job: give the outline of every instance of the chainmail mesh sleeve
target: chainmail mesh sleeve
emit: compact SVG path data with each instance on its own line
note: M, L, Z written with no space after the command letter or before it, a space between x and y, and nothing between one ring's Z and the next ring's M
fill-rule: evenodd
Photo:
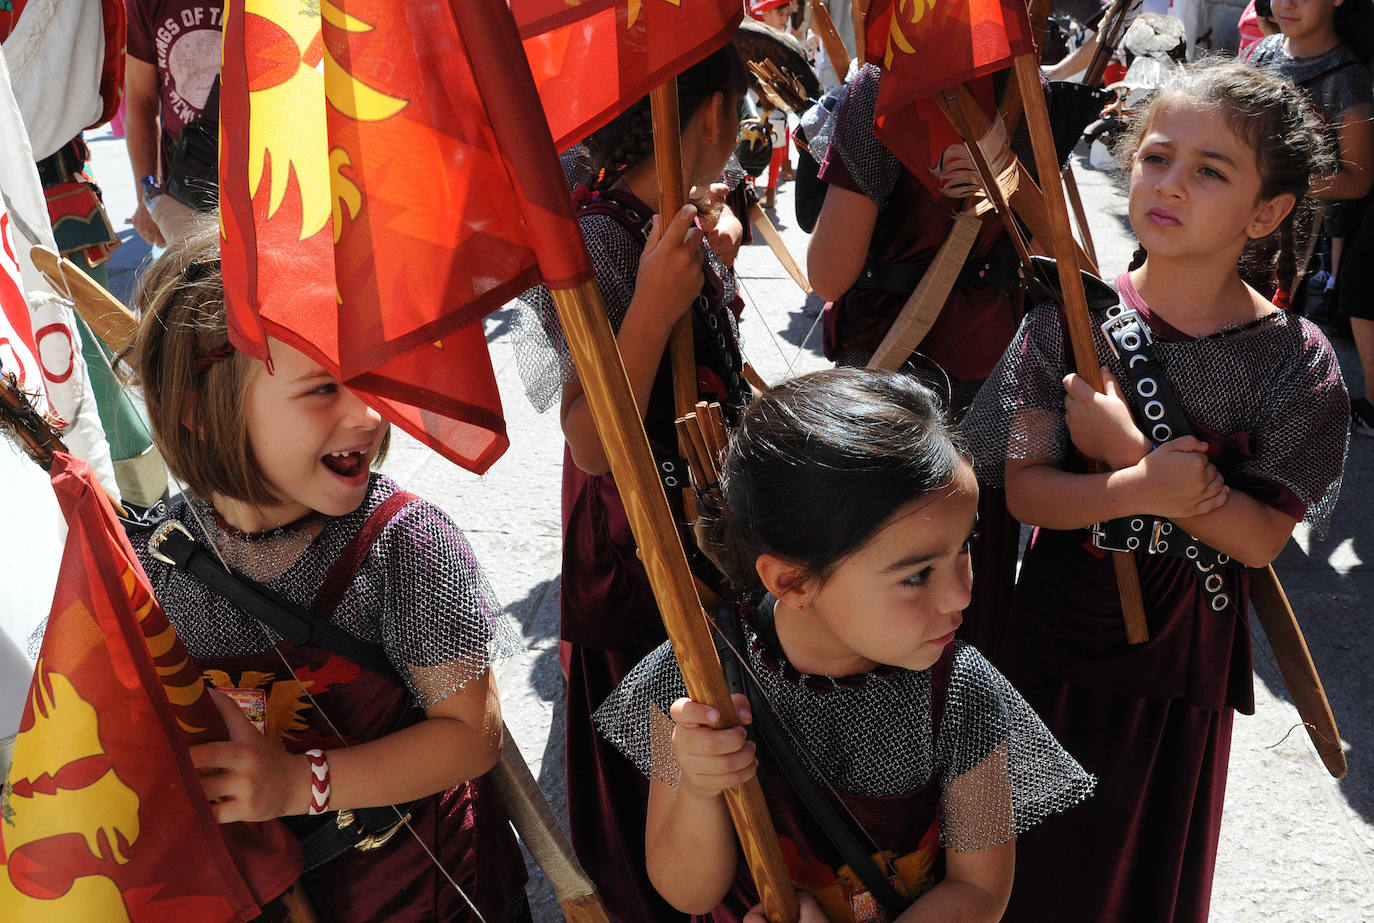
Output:
M961 424L961 431L968 444L979 481L993 487L1003 487L1005 463L1008 459L1035 459L1059 463L1066 458L1070 443L1063 412L1064 392L1062 380L1068 369L1066 336L1057 305L1046 302L1027 312L1015 337L976 396Z
M866 65L854 78L847 93L839 107L833 131L829 138L829 158L839 157L859 191L880 205L890 196L901 174L902 167L896 156L877 139L873 125L876 102L880 83L880 70L874 65Z
M944 846L960 852L997 846L1020 835L1045 818L1068 808L1090 795L1096 782L1060 744L1018 692L974 647L959 642L956 650L936 754L936 765L943 785L941 833Z
M1348 443L1349 400L1334 351L1320 330L1302 317L1279 311L1254 321L1227 326L1208 336L1171 341L1158 336L1153 342L1154 355L1165 370L1186 415L1201 436L1247 446L1217 463L1223 477L1244 483L1259 480L1292 494L1316 536L1325 536L1339 491ZM1002 486L1006 459L1036 459L1064 465L1071 445L1064 418L1062 377L1069 371L1067 335L1057 305L1047 301L1028 312L1019 331L975 399L961 426L980 479L993 486ZM1099 328L1093 325L1096 352L1120 383L1129 380L1124 364L1108 348Z
M1326 535L1339 493L1349 444L1349 398L1334 350L1321 332L1305 318L1286 316L1285 326L1293 326L1291 351L1276 344L1265 351L1273 357L1274 373L1256 376L1254 432L1257 452L1239 461L1233 471L1282 485L1305 506L1305 520L1319 540Z
M671 744L673 725L669 712L673 702L687 695L687 689L669 642L665 641L636 665L607 700L594 712L593 719L599 732L650 779L665 782L675 787L679 777L679 769Z
M887 669L868 674L859 682L836 682L828 678L791 674L764 655L756 635L746 626L748 665L814 776L836 791L860 795L893 796L913 792L938 777L943 793L942 837L947 847L964 851L1002 844L1047 817L1090 795L1096 781L1066 753L1019 694L971 647L958 643L938 742L931 737L931 671ZM670 647L666 642L639 663L593 716L599 732L650 778L676 786L680 774L671 746L672 722L668 714L673 701L688 694Z
M447 514L427 501L414 501L402 509L385 527L339 608L352 605L382 613L380 632L382 646L422 708L426 708L459 691L494 664L522 650L519 634L504 613L466 537Z
M572 357L547 286L539 285L526 291L513 304L512 338L518 367L527 397L538 412L543 412L560 401L564 383L578 380ZM591 214L580 217L579 222L593 267L597 284L613 328L618 331L633 297L642 244L628 229L607 215Z

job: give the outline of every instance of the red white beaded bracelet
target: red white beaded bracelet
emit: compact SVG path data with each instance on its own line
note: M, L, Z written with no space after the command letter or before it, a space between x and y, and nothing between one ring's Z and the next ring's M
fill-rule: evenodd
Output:
M308 810L308 815L316 815L324 813L328 810L330 798L330 771L328 761L324 751L317 748L306 751L304 755L309 759L312 777L311 782L311 798Z

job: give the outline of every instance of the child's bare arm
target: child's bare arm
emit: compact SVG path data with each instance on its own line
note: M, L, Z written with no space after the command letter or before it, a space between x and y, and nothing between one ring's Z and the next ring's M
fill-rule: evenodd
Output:
M691 225L697 210L688 204L664 226L662 218L656 219L642 255L634 293L616 340L638 408L646 408L650 392L673 326L700 291L703 283L700 243L703 231ZM598 436L580 382L566 384L561 409L561 424L575 464L590 474L603 474L609 471L609 460Z
M943 796L944 821L947 841L967 848L945 848L946 877L897 918L897 923L928 923L993 923L1001 918L1011 892L1015 861L1014 821L1005 745L1001 745L968 772L951 781ZM1004 832L1007 840L999 844L960 843L960 829Z
M1066 472L1050 461L1027 459L1008 459L1005 470L1008 509L1021 522L1061 530L1083 528L1102 521L1128 515L1145 514L1181 520L1212 511L1226 502L1229 490L1205 454L1205 444L1192 437L1183 437L1163 445L1126 469L1097 474Z
M491 770L499 757L502 740L501 712L496 688L489 673L469 682L464 688L430 707L423 721L376 740L347 747L326 748L330 771L330 810L401 804L444 790ZM233 702L221 694L211 693L230 731L229 740L190 747L192 761L198 770L221 770L200 778L217 821L262 820L306 812L310 804L310 763L304 755L291 753L258 732Z
M1277 557L1290 537L1298 521L1289 515L1254 498L1240 490L1231 490L1226 502L1214 511L1193 517L1174 519L1177 525L1206 544L1250 567L1264 568Z
M879 212L878 205L865 195L833 184L827 190L825 200L808 246L807 261L808 278L817 294L828 301L836 301L851 288L862 272Z
M946 877L897 918L897 923L993 923L1001 918L1010 896L1015 862L1015 840L1000 845L966 852L946 850Z
M651 780L646 829L646 859L649 876L658 892L675 907L686 913L706 914L716 907L728 891L736 873L736 836L722 792L753 777L757 769L753 743L747 741L743 727L717 730L710 726L720 719L714 708L686 699L679 699L670 710L674 721L673 748L681 774L676 788L658 780ZM747 722L747 698L737 695L733 698L743 720Z
M1326 200L1360 199L1368 194L1374 181L1374 125L1371 121L1371 108L1366 106L1358 106L1343 113L1340 122L1340 146L1339 167L1335 172L1315 182L1312 187L1312 196Z

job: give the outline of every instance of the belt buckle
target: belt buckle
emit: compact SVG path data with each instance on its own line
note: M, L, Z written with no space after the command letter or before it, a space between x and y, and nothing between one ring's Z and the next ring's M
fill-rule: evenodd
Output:
M1134 323L1145 345L1152 344L1152 339L1147 326L1135 309L1126 309L1115 315L1110 317L1099 326L1107 345L1117 359L1122 359L1112 335L1114 331L1122 329L1129 323Z
M365 852L385 846L401 827L411 819L411 813L407 811L393 824L384 830L374 834L369 834L353 845L354 849ZM346 829L356 821L353 812L349 810L342 810L337 813L336 824L341 830Z
M1091 541L1094 547L1100 550L1115 552L1127 552L1131 550L1125 547L1119 547L1109 544L1104 521L1092 524L1091 531Z
M173 531L180 531L190 541L194 541L192 535L181 522L170 519L157 527L149 538L147 547L149 552L155 559L172 566L176 566L176 562L160 550L162 543L170 536Z

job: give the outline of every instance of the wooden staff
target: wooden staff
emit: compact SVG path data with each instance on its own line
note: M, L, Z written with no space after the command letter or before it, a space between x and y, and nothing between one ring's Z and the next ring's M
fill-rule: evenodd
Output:
M551 284L549 290L583 387L585 398L623 501L631 528L690 696L718 710L721 728L740 724L655 463L595 278ZM495 134L527 156L512 159L513 178L523 191L531 216L543 209L571 210L566 188L546 121L532 116L525 101L538 99L528 68L510 66L524 55L517 29L504 2L467 0L451 7L461 30L489 37L467 48L479 81L500 79L502 92L482 93ZM757 777L725 793L727 805L770 923L792 923L799 917L796 896ZM549 221L528 221L535 253L565 254L569 243Z
M609 918L595 887L580 864L569 842L508 729L503 725L504 739L499 762L490 774L513 825L533 858L549 879L566 920L572 923L609 923Z
M1042 190L1051 232L1047 240L1058 267L1064 316L1078 374L1099 392L1103 392L1103 383L1074 242L1062 185L1058 180L1059 170L1050 124L1041 89L1038 65L1032 54L1022 54L1015 57L1013 66L1020 89L1039 175L1045 179ZM1113 552L1112 556L1117 578L1128 642L1137 645L1149 639L1135 559L1130 552Z
M850 56L839 33L836 28L825 3L820 0L812 0L812 20L818 32L821 41L825 48L833 72L840 83L844 82L848 71Z
M862 63L866 41L866 16L869 0L851 0L851 18L853 26L856 48Z
M56 290L73 302L77 311L94 333L118 356L132 344L137 326L137 317L113 295L69 260L55 251L41 245L30 248L30 258L36 267Z
M650 92L652 128L661 220L666 224L685 204L684 183L681 152L680 120L675 76ZM675 414L681 416L689 412L696 402L697 388L693 333L693 315L691 308L677 321L670 336L669 349L673 386ZM689 521L695 519L695 499L690 490L683 490L684 510ZM685 457L687 447L679 444L679 452Z
M679 537L666 500L596 284L592 280L570 289L550 290L577 367L598 432L606 451L690 697L715 708L722 717L717 727L733 727L739 724ZM727 802L770 923L790 923L798 917L796 897L757 778L726 792Z

